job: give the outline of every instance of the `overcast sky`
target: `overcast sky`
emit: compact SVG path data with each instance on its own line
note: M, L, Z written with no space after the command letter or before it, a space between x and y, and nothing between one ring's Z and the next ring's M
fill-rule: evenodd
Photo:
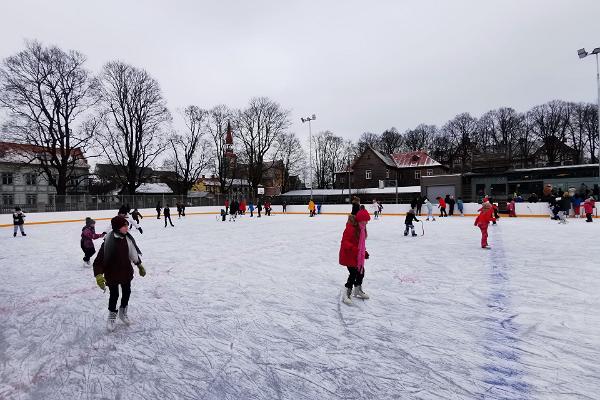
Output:
M595 68L593 59L578 60L577 48L600 46L600 0L544 0L334 1L142 1L20 0L3 2L0 29L0 58L10 55L22 49L25 39L37 39L45 43L81 51L88 56L88 68L96 72L109 60L118 59L146 69L159 81L172 111L190 104L207 108L220 103L242 108L252 96L268 96L292 111L293 130L305 138L308 129L299 122L301 116L316 113L315 131L328 130L355 140L364 131L380 132L393 125L402 131L423 123L442 124L457 113L468 111L477 117L490 108L509 105L520 111L555 98L577 101L596 101Z

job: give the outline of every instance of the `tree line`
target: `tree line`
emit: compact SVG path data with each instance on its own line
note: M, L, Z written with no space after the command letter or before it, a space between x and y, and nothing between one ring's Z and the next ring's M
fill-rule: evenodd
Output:
M119 61L109 61L97 75L85 68L86 57L80 52L29 41L23 50L4 59L0 67L0 106L8 117L2 127L2 139L36 146L40 151L26 153L32 162L38 163L42 172L59 195L66 194L74 178L80 178L77 168L85 156L76 149L83 149L88 157L98 157L115 166L113 179L126 194L134 194L136 189L148 179L149 168L162 159L164 166L175 172L173 184L182 195L190 190L203 173L211 172L219 179L222 192L227 192L238 174L243 172L254 194L264 175L274 164L273 160L282 160L287 168L283 183L303 167L304 154L299 139L289 131L291 113L273 100L263 97L252 98L245 108L237 109L222 105L206 108L191 104L176 114L184 128L174 129L173 117L157 81L144 69ZM225 136L228 125L232 127L236 139L235 158L225 158Z

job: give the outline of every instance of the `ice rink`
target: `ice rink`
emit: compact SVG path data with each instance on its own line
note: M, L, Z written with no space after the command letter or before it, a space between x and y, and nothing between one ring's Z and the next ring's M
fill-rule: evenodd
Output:
M154 218L143 218L144 234L134 233L143 254L147 277L134 277L129 312L132 325L128 327L118 321L116 332L106 333L107 295L96 286L92 270L82 268L79 240L82 224L26 225L27 237L12 238L12 228L0 229L0 399L530 399L599 399L600 393L600 270L598 246L600 221L571 220L566 226L541 218L501 219L498 226L490 227L490 250L479 249L480 234L471 217L455 217L425 224L425 235L414 238L402 236L404 217L385 217L368 225L367 249L370 253L363 287L372 299L347 306L340 302L341 289L347 277L346 269L338 265L338 249L346 218L342 216L276 215L260 219L245 217L234 223L218 223L214 216L189 216L166 228ZM107 221L98 221L99 231Z

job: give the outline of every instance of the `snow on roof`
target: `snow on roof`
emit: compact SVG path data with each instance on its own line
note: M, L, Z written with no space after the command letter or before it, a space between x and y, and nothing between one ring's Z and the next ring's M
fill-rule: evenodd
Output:
M515 169L507 171L508 172L524 172L542 170L566 169L579 168L594 167L598 168L598 164L577 164L579 165L575 165L553 166L545 167L529 168Z
M383 189L375 188L352 189L353 194L359 193L360 194L391 194L396 193L396 187L387 187ZM348 194L348 189L313 189L313 195L341 195ZM398 187L398 193L421 193L421 186L407 186L405 187ZM310 189L303 190L294 190L281 194L284 196L310 196Z
M369 148L384 162L387 166L396 167L396 164L394 162L389 156L385 155L372 147Z
M47 152L45 147L37 146L29 144L6 142L0 142L0 163L22 164L26 163L30 164L39 165L41 164L38 158L43 156ZM76 167L85 168L89 168L87 161L80 148L72 148L72 154L76 159ZM60 153L59 149L56 151Z
M158 194L167 193L174 193L167 184L163 183L143 183L136 189L136 193Z
M413 152L397 153L390 155L398 168L425 167L432 166L440 166L441 164L435 160L430 157L426 152L422 151L411 151Z
M239 186L249 186L249 181L245 179L229 179L226 181L226 185ZM220 186L220 182L219 179L215 178L202 178L197 181L203 183L207 186Z

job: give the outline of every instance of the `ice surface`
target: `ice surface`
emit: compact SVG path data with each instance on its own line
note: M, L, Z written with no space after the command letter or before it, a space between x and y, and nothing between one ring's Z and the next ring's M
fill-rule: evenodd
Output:
M480 234L469 217L457 217L425 223L425 237L402 237L403 217L390 217L370 222L367 246L372 258L367 261L364 289L372 298L349 307L338 301L348 272L337 264L339 243L345 222L344 216L323 216L276 215L269 218L242 218L236 223L218 223L215 216L193 216L173 221L176 228L163 228L163 222L149 217L142 220L144 235L134 233L141 248L148 276L134 278L129 313L133 325L126 327L119 320L115 333L105 332L108 295L97 288L91 270L82 268L78 223L26 226L27 237L13 238L11 228L0 230L0 399L6 399L552 399L598 399L600 391L600 337L598 239L600 224L574 220L564 227L548 219L502 218L498 226L489 228L492 250L479 249Z

